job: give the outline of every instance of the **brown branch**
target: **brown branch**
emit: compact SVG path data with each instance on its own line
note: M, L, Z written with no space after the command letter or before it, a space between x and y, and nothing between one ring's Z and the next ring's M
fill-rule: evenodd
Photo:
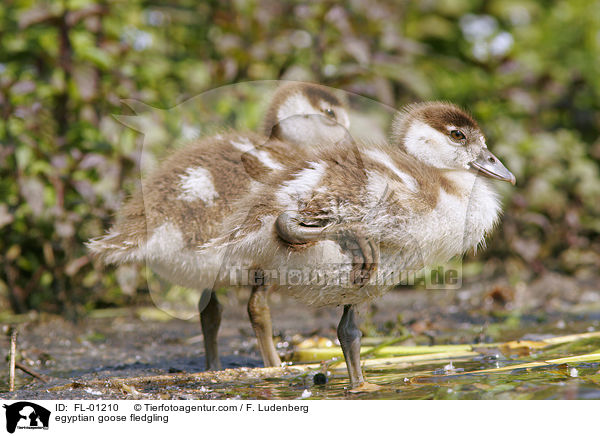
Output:
M51 23L55 23L58 18L55 13L45 6L40 6L42 7L33 8L26 11L20 15L19 20L19 29L23 30L34 25Z
M79 10L77 10L68 12L66 16L66 22L69 27L72 27L82 20L83 20L89 17L106 14L108 13L108 8L103 5L91 5L87 7Z
M16 368L18 368L24 372L32 376L33 377L38 379L45 383L49 381L48 377L44 375L39 373L31 368L22 363L18 362L15 363Z

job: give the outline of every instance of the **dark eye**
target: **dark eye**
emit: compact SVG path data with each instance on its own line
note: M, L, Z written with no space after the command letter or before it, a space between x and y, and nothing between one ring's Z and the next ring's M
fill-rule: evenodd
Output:
M451 138L456 141L460 142L465 140L466 138L466 137L462 131L458 130L452 130L450 133Z
M332 118L335 118L335 112L330 108L328 108L324 111L326 115Z

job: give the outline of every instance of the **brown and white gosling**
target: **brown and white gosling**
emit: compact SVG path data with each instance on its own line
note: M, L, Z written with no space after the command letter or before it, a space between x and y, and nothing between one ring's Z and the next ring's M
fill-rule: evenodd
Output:
M234 247L231 262L264 271L278 291L292 296L312 306L343 305L344 309L338 328L338 335L347 365L351 387L366 387L360 364L360 334L355 317L355 306L388 292L400 279L400 273L442 263L484 243L485 237L498 221L501 209L498 196L488 178L515 183L515 178L488 149L482 131L472 117L454 105L436 102L411 105L397 115L393 121L391 145L355 144L351 154L347 145L333 146L315 151L311 156L288 163L284 169L271 174L267 191L259 188L248 196L244 210L251 213L232 217L227 221L229 241L217 240L204 246L200 254L220 257L219 252ZM348 240L362 252L364 274L355 277L356 256L339 242Z
M283 169L284 162L301 153L302 148L336 142L346 137L349 118L343 102L327 88L314 84L294 82L280 87L274 95L265 117L263 129L264 135L229 133L202 139L174 153L143 183L143 191L138 191L120 210L115 224L106 235L91 240L88 244L90 252L107 264L147 263L153 271L174 284L204 291L199 303L200 318L204 339L207 369L221 369L217 341L222 309L213 290L228 285L217 280L225 259L197 253L198 248L223 234L223 221L236 210L236 206L258 181L270 172ZM265 366L279 366L281 362L273 344L271 322L265 286L254 286L248 305L248 313L257 338Z

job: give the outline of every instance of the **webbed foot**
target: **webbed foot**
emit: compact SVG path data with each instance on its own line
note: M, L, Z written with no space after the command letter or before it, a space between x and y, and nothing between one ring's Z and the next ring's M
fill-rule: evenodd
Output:
M379 262L379 247L368 235L363 224L353 224L345 226L331 225L325 222L321 225L316 221L312 221L297 214L283 213L276 219L275 228L280 238L289 244L300 244L328 240L333 240L339 243L341 248L351 252L353 266L350 279L352 283L362 286L368 282Z
M379 262L379 248L377 244L367 236L363 227L355 225L349 228L339 231L338 240L342 249L350 251L352 255L352 262L353 266L350 279L352 283L362 286L368 283Z

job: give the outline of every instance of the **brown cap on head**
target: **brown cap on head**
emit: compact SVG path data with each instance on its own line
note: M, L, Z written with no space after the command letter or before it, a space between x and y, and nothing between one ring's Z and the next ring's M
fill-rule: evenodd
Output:
M407 106L395 116L392 128L392 136L396 144L403 144L406 134L411 122L420 121L445 134L448 134L447 127L452 126L458 129L480 129L476 121L467 113L457 106L450 103L440 102L427 102L412 104Z
M324 101L334 106L341 107L345 104L326 87L317 84L304 82L290 82L282 85L277 89L266 112L262 130L264 135L269 136L273 133L272 129L277 126L280 121L277 113L282 104L290 97L296 94L300 94L304 95L312 106L318 109L320 101Z

